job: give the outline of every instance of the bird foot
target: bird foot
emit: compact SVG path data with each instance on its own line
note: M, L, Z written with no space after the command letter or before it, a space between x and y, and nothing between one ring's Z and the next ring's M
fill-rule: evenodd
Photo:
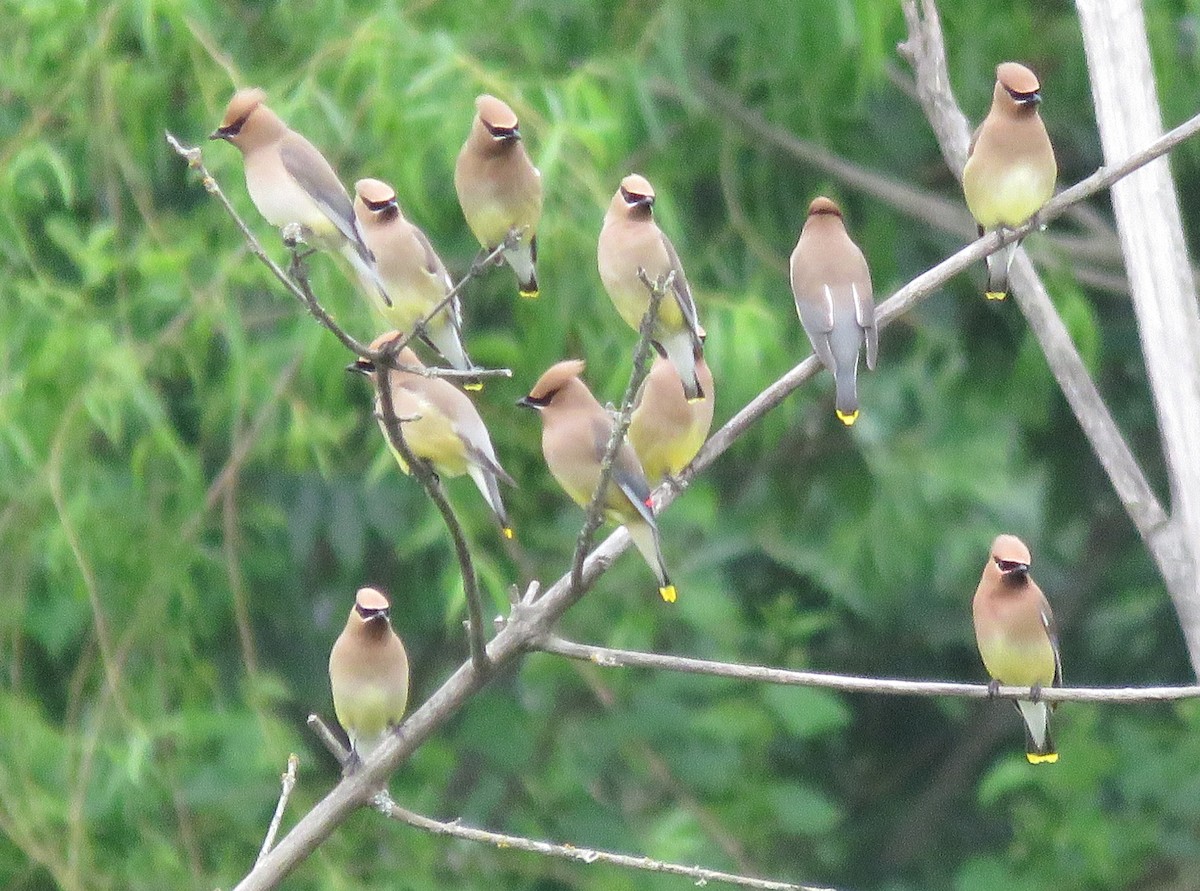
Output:
M1030 699L1033 703L1037 703L1041 701L1042 689L1042 684L1039 682L1031 686L1030 691Z
M988 698L993 699L998 698L1001 684L997 679L992 679L988 685Z

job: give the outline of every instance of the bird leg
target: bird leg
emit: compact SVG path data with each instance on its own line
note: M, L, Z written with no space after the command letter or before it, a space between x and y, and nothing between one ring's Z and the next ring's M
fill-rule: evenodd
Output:
M1041 701L1042 689L1042 685L1040 681L1030 687L1030 701L1036 704Z
M988 698L991 699L998 698L1001 684L1000 684L999 680L992 678L988 685Z

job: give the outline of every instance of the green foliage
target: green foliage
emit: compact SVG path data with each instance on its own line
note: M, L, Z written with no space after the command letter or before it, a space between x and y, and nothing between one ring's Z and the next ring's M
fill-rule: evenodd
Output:
M0 706L0 886L16 889L229 887L252 865L291 750L303 764L284 830L337 780L337 768L303 728L308 711L331 714L325 660L357 586L374 583L391 592L420 702L466 657L461 582L440 517L384 452L363 382L342 373L348 355L266 275L228 219L162 139L164 129L203 147L205 162L274 258L285 257L277 236L253 211L234 149L205 142L234 86L263 85L276 110L323 149L348 184L364 174L388 179L456 275L477 252L454 198L451 169L480 91L510 99L546 185L538 302L517 301L506 269L469 287L465 336L476 361L515 370L478 399L502 460L522 486L507 492L519 546L507 551L468 481L449 480L493 614L505 610L508 585L565 571L582 517L544 471L535 420L510 408L551 361L580 355L602 400L620 397L635 336L616 320L593 269L601 214L621 175L638 169L656 184L661 222L682 254L704 317L721 423L810 351L792 308L785 265L810 198L825 191L842 200L882 298L954 249L958 242L752 138L713 107L703 83L717 82L771 122L855 164L957 199L919 109L895 84L903 22L898 6L862 0L634 4L625 0L293 3L0 0L7 41L0 62ZM537 654L475 699L392 780L397 799L420 811L529 835L849 888L1030 889L1182 886L1199 865L1196 707L1062 706L1055 715L1062 763L1033 771L1022 761L1016 717L996 742L973 746L989 712L958 702L882 699L578 665ZM563 621L563 633L594 642L763 664L883 675L981 679L967 606L988 540L1003 528L1033 543L1038 575L1060 613L1069 681L1132 684L1179 680L1190 672L1170 603L1014 306L984 304L975 269L884 333L878 370L861 376L863 417L851 432L833 419L831 378L823 372L752 429L662 518L664 546L681 593L674 608L657 602L646 567L627 555ZM288 881L291 888L678 888L680 880L542 859L426 835L358 813ZM1018 56L1038 67L1065 183L1100 163L1081 46L1070 4L942 3L955 90L970 116L983 115L996 61ZM1155 429L1128 301L1082 284L1070 262L1036 236L1057 306L1135 451L1161 483ZM1165 117L1173 123L1199 104L1194 1L1147 5ZM378 326L335 261L312 258L314 289L348 331L369 339ZM1176 162L1185 215L1196 222L1195 147Z

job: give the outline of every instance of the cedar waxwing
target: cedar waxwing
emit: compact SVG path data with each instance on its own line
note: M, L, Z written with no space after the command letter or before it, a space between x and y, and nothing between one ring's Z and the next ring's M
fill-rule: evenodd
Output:
M634 174L624 178L605 215L597 250L598 269L606 291L624 321L638 332L649 304L650 289L639 277L640 269L651 283L661 281L669 272L674 271L673 287L661 300L652 339L658 350L675 366L688 400L700 400L705 394L695 368L695 356L701 347L697 309L679 258L671 242L653 219L654 189L644 177Z
M878 340L870 272L863 254L847 233L839 206L825 196L812 200L807 218L790 260L790 281L800 320L817 356L835 378L837 417L849 427L858 419L857 374L860 347L866 342L866 363L869 370L875 368Z
M713 420L715 395L712 374L701 353L696 357L696 372L705 396L700 400L690 402L686 399L679 376L669 361L657 355L637 396L628 432L629 441L639 459L651 485L656 485L668 476L678 475L696 455L706 439Z
M499 491L498 479L516 487L515 482L499 463L485 425L470 398L446 379L393 369L388 376L391 386L392 405L406 443L416 457L429 461L440 476L451 477L467 474L474 482L497 519L506 538L514 537ZM347 367L348 371L362 374L378 385L377 370L374 363L361 358ZM398 364L415 368L425 368L411 348L405 347L395 356ZM392 331L378 337L371 345L372 350L381 351L402 332ZM377 397L376 416L386 441L390 444ZM393 450L393 454L405 474L410 471L401 455Z
M354 212L366 244L375 256L378 272L390 299L390 305L378 299L372 301L393 328L407 333L443 301L454 285L443 263L422 231L406 219L399 207L394 189L378 179L361 179L355 185ZM461 337L461 304L457 295L447 306L424 324L421 334L455 369L468 370L474 367L464 349ZM363 283L369 295L375 296L376 290L369 280ZM467 389L479 389L478 385L467 385Z
M1041 100L1039 78L1030 70L1017 62L1004 62L997 66L993 100L990 111L973 136L963 174L963 187L968 207L978 224L980 233L997 228L1015 228L1033 216L1053 195L1058 171L1054 151L1037 109ZM1007 293L1007 276L1017 245L1016 241L987 258L988 276L986 295L987 299L1004 299Z
M404 646L391 625L389 601L381 592L372 588L362 588L358 592L345 626L332 648L329 660L329 671L335 714L350 740L352 761L366 759L401 721L407 703L409 680L408 660Z
M1050 607L1040 588L1029 575L1031 556L1026 545L1013 535L1002 534L995 539L973 601L973 616L978 647L984 664L994 683L1035 689L1062 684L1062 675L1056 624ZM1042 701L1018 700L1015 704L1025 724L1027 759L1032 763L1052 763L1058 760L1049 725L1050 706Z
M556 363L544 373L527 396L518 401L518 405L538 410L543 420L542 451L551 473L571 498L580 506L588 506L599 483L603 458L612 434L614 419L595 398L580 378L585 365L580 359ZM604 504L606 517L613 522L625 526L633 542L657 576L661 598L668 603L676 601L676 591L666 571L652 508L649 484L635 453L626 440L616 453Z
M541 174L529 159L523 144L516 115L510 107L498 98L484 94L475 99L477 112L469 135L458 156L455 169L455 186L467 224L485 250L490 251L500 245L514 228L522 233L516 248L504 252L504 257L517 276L520 296L532 299L538 297L539 289L536 274L537 243L536 232L542 209Z
M376 270L374 259L357 226L351 199L331 165L307 139L289 128L265 103L265 93L260 88L238 90L229 102L221 125L209 137L230 142L243 153L247 187L253 203L267 221L281 229L291 224L299 224L314 247L341 251L361 277L374 284L384 302L390 300Z

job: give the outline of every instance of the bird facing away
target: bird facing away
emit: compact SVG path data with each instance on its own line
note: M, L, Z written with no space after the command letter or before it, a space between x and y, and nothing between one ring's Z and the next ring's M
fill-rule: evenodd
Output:
M388 376L393 410L400 423L401 434L414 455L429 462L440 476L451 477L468 475L476 485L498 522L505 538L513 539L513 531L499 491L498 479L515 487L515 482L499 463L483 420L468 396L445 379L392 369ZM360 358L346 369L364 375L378 386L379 377L375 362ZM418 369L425 368L416 355L407 345L396 356L398 364ZM373 350L381 351L402 333L393 330L379 337L370 345ZM375 410L380 429L391 448L378 397ZM401 454L393 449L393 454L404 473L410 472Z
M476 113L471 130L458 156L455 169L455 185L461 207L469 227L485 250L490 251L503 243L513 229L521 232L518 244L503 255L517 277L520 296L533 299L540 293L536 273L537 243L536 233L543 202L541 175L526 153L515 113L506 103L496 97L484 94L475 99Z
M378 292L368 280L363 284L375 307L394 328L406 332L410 331L441 303L453 288L453 283L443 263L422 230L407 220L400 209L394 188L378 179L361 179L355 185L354 213L365 242L374 255L378 271L390 299L390 305L377 297ZM456 295L442 310L424 322L420 335L456 369L469 370L474 367L464 350L461 333L461 303Z
M550 472L572 499L586 509L600 481L602 463L613 429L614 419L600 404L580 378L585 364L579 360L566 360L551 366L518 404L539 411L543 422L542 448ZM633 542L657 577L661 598L667 602L676 601L676 591L666 571L652 508L649 484L633 450L625 440L616 453L604 499L605 516L612 522L625 526Z
M292 224L301 225L306 241L326 250L340 250L362 278L373 283L385 302L389 299L375 269L374 259L357 226L351 199L329 162L306 138L292 130L265 104L265 92L257 88L238 90L230 100L220 126L209 137L231 142L243 155L247 187L253 203L268 222L281 229Z
M840 208L825 196L813 200L790 262L790 282L800 320L818 358L831 372L835 380L837 417L848 427L858 419L857 373L860 350L865 340L867 368L873 369L877 358L878 335L870 274L865 257L847 233Z
M702 354L696 356L696 372L705 396L699 400L688 402L679 377L671 363L661 356L657 356L637 396L628 432L629 441L639 459L651 485L656 485L669 476L676 476L691 462L706 439L713 420L715 396L712 374Z
M695 368L695 357L701 346L697 309L680 260L671 242L653 219L654 189L644 177L633 173L623 179L606 212L597 247L598 270L605 288L620 316L635 331L639 331L650 300L650 288L639 277L640 270L651 283L661 282L670 272L674 272L673 284L660 303L652 340L660 354L665 355L675 367L688 400L700 400L705 394Z
M389 601L381 592L372 588L362 588L358 592L344 628L332 647L329 660L329 673L335 712L339 722L347 734L351 747L351 764L367 758L402 719L408 698L409 676L408 658L403 644L391 625Z
M1039 80L1031 70L1017 62L1004 62L997 66L995 87L990 111L973 136L963 174L963 188L968 207L979 226L980 235L997 228L1015 228L1033 216L1053 195L1057 174L1055 154L1038 109L1041 100ZM1008 274L1017 246L1015 242L987 258L988 278L986 293L987 299L1005 299Z
M1030 687L1035 692L1047 686L1062 686L1062 673L1056 624L1050 607L1040 588L1029 575L1031 556L1025 544L1013 535L1001 534L992 542L991 551L973 600L973 618L978 647L984 664L995 685ZM1050 707L1034 693L1034 700L1018 700L1015 704L1025 725L1027 759L1032 763L1052 763L1058 760L1049 725Z

